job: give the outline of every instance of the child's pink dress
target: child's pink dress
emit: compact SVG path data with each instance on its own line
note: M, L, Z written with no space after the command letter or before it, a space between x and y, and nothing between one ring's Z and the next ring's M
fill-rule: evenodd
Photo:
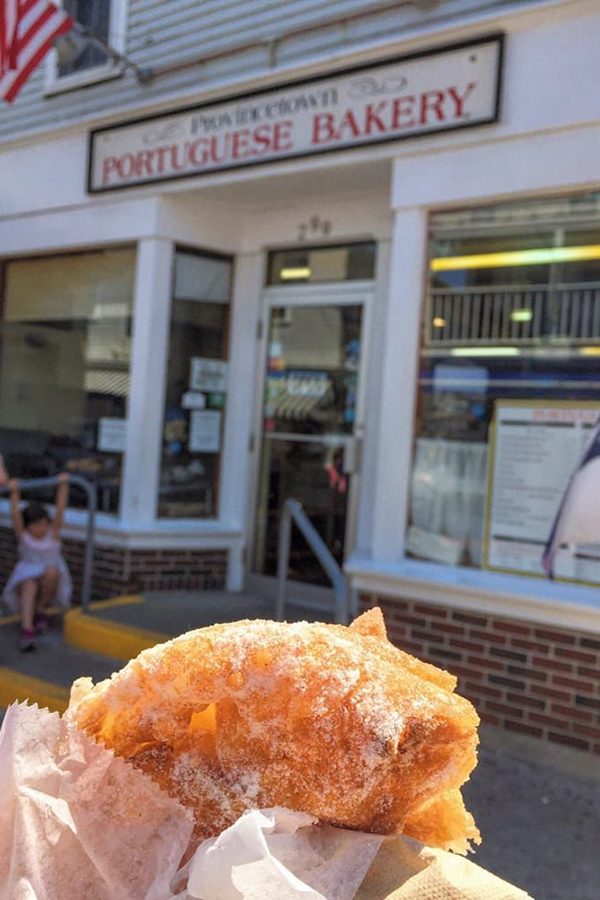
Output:
M59 577L56 595L53 602L65 607L69 607L72 591L72 580L67 566L62 556L60 541L49 535L41 539L36 539L24 530L19 545L19 559L7 583L2 596L3 602L9 610L16 612L19 608L19 597L18 588L21 583L28 579L40 579L46 570L51 567L55 567L59 573Z

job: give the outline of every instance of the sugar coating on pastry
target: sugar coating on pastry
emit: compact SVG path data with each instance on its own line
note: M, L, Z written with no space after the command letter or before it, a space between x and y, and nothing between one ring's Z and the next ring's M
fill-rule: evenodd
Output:
M66 715L71 722L133 764L195 813L197 840L220 833L249 808L282 806L308 813L326 823L381 834L406 833L428 844L464 852L479 836L471 815L465 810L459 789L475 766L478 717L470 702L454 693L456 678L399 650L388 641L380 609L372 609L348 627L304 622L292 624L257 620L231 623L195 630L143 652L112 677L94 686L89 678L75 681Z

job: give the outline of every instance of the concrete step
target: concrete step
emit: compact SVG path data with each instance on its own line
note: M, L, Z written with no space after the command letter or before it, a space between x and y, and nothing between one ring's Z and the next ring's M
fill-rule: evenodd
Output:
M288 605L292 606L293 610L302 609L309 611L333 614L334 604L334 593L332 588L293 580L288 580L286 584L286 613ZM270 603L274 611L276 601L278 585L276 578L268 576L249 574L246 578L244 588L246 593L262 598L266 603Z
M126 596L92 604L88 613L84 614L78 607L65 614L65 638L72 646L86 652L107 654L125 662L147 648L193 629L218 623L257 618L272 619L275 611L275 594L272 586L258 585L254 581L249 589L239 592L213 591L171 591L151 592L141 595ZM290 602L286 607L286 618L290 621L312 620L333 621L330 608L322 604L314 611ZM315 603L315 598L324 595L306 592L301 601Z

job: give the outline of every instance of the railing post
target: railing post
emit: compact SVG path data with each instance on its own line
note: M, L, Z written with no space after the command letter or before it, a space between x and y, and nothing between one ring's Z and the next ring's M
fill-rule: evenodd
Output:
M336 624L347 624L348 614L348 607L346 587L338 584L334 585L335 595L335 620Z
M285 599L287 578L289 566L289 559L291 539L291 528L292 520L291 511L289 507L289 501L286 501L283 506L279 532L278 549L277 578L276 613L276 621L283 621L284 617Z
M86 532L86 541L84 559L84 568L81 595L81 603L82 613L87 614L89 611L89 605L91 597L91 592L94 548L95 530L95 514L97 507L97 494L96 485L90 482L86 482L86 490L88 501L88 512Z
M344 575L323 539L304 511L300 503L292 498L288 498L283 506L279 530L277 576L276 619L282 621L284 614L286 587L289 563L292 523L296 525L312 550L332 584L334 592L334 607L335 621L340 624L346 624L348 617L348 592Z

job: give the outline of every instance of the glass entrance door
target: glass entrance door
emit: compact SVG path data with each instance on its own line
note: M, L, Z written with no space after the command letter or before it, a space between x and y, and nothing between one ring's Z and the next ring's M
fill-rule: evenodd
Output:
M357 467L357 434L360 430L360 375L364 308L362 302L335 303L314 301L310 303L269 306L265 378L253 567L258 574L274 575L276 571L278 525L283 504L289 496L299 501L338 562L342 564L349 539L349 512ZM318 584L327 582L318 563L302 537L293 530L289 578Z

